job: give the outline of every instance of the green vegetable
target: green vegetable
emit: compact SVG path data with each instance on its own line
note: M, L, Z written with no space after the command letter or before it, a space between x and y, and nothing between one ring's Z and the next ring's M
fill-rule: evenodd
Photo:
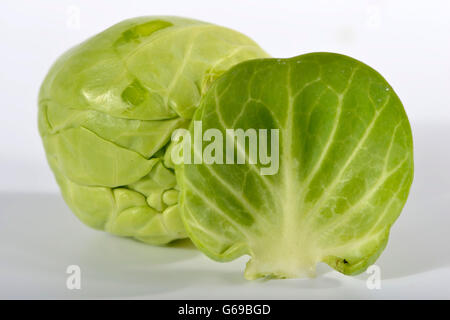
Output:
M413 177L413 146L410 125L400 100L383 77L366 65L349 57L330 53L312 53L288 59L261 59L244 62L231 69L214 82L195 113L194 120L202 122L203 132L211 128L218 128L225 137L227 128L279 129L279 171L273 175L260 175L261 163L253 164L186 164L177 166L177 175L182 192L180 202L183 208L182 215L188 234L199 249L217 261L230 261L242 255L251 256L244 275L248 280L262 277L285 278L313 276L317 262L324 262L340 272L351 275L360 273L375 261L386 246L390 229L405 203ZM244 151L248 159L249 149L241 144L235 144L235 154ZM269 149L276 150L275 146L269 142Z
M94 228L105 230L116 235L133 237L147 243L162 244L186 236L179 213L178 198L178 189L172 164L165 154L173 129L187 127L201 97L216 78L235 64L248 59L266 57L266 53L247 37L232 30L206 23L182 18L168 17L142 17L121 22L70 50L58 59L49 72L41 88L39 99L39 128L50 165L54 173L65 200L81 221Z

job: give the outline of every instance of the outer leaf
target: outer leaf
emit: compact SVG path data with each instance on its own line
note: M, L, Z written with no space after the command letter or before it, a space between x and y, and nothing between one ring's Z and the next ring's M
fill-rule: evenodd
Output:
M203 132L210 128L217 128L225 135L225 128L280 129L280 167L277 174L262 176L260 172L261 165L186 164L178 168L182 195L183 219L190 237L201 250L216 261L228 261L245 254L252 256L245 271L246 278L270 277L283 278L312 276L317 262L324 262L345 274L358 274L375 261L386 245L390 229L405 203L413 177L413 147L410 125L400 100L383 77L366 65L349 57L330 53L312 53L289 59L263 59L244 62L231 69L213 84L194 117L203 122ZM246 149L239 144L235 152Z

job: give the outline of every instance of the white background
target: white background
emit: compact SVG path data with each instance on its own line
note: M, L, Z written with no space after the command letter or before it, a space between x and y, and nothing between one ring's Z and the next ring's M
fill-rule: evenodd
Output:
M446 1L376 1L350 0L342 1L232 0L222 1L204 0L83 1L43 0L37 1L3 0L0 5L0 93L0 298L96 297L198 298L450 298L450 102L450 3ZM37 95L40 84L53 61L64 51L94 34L124 19L143 15L177 15L200 19L235 29L251 37L274 57L288 57L315 51L328 51L346 54L365 62L380 72L394 88L403 102L412 124L415 145L416 173L410 197L403 213L393 228L390 243L378 263L382 272L382 290L368 290L366 285L367 273L353 278L343 276L325 266L319 266L318 278L311 280L245 281L242 276L245 258L226 264L213 263L185 242L169 249L152 247L91 230L79 223L64 205L47 164L37 129ZM65 270L68 264L78 264L82 269L82 291L68 291L65 286Z

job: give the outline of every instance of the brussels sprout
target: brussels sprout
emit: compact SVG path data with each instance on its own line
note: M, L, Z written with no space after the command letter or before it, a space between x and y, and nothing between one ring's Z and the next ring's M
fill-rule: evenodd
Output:
M191 240L208 256L219 261L228 261L245 254L251 257L246 267L245 278L252 279L261 277L288 278L314 275L316 264L323 261L340 272L351 275L360 273L376 260L386 246L390 229L405 204L413 177L413 146L410 126L401 102L384 78L365 64L346 56L329 53L312 53L288 59L260 59L244 62L232 68L214 82L195 113L189 134L194 135L194 121L201 121L203 132L214 127L225 136L228 128L279 130L279 171L272 175L262 175L260 169L265 166L259 161L255 164L204 164L182 164L176 168L181 192L182 217ZM243 152L249 158L249 147L236 142L233 154ZM269 141L269 149L276 151L275 145Z
M105 230L116 235L132 237L148 243L161 244L186 236L179 213L178 198L178 189L173 168L165 154L173 129L188 126L196 107L212 81L235 64L248 59L266 57L266 53L251 40L238 32L203 22L173 17L142 17L121 22L70 50L60 57L52 67L42 85L39 98L39 130L43 140L48 160L67 203L81 221L94 228Z

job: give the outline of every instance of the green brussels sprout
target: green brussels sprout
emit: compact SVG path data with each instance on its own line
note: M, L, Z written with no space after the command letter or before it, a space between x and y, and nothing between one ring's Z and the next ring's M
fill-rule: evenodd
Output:
M173 131L177 128L187 127L200 100L212 82L220 75L234 65L245 60L268 56L257 44L247 37L235 31L208 23L178 17L142 17L124 21L115 25L66 52L56 61L43 82L39 97L39 129L50 166L61 189L64 199L79 219L89 226L121 236L132 237L150 244L163 244L187 236L180 216L178 202L178 190L173 165L165 154Z
M324 262L343 274L351 275L361 273L376 260L386 246L390 229L405 204L413 178L413 145L410 125L401 101L383 77L370 67L352 58L332 53L312 53L288 59L258 59L241 63L228 71L213 83L194 115L189 136L196 137L196 124L201 122L203 133L214 129L217 136L230 136L228 130L237 129L247 132L254 129L279 130L279 141L268 140L266 149L279 154L279 169L268 175L260 174L266 166L259 152L258 161L251 162L250 143L243 140L230 143L232 159L239 154L246 159L245 163L237 164L208 163L200 161L176 165L177 177L181 190L182 216L189 236L199 249L217 261L230 261L242 255L251 256L244 275L248 280L261 277L292 278L314 275L316 263ZM202 151L196 148L195 141L189 145L189 153L201 156ZM218 153L228 156L229 149L222 144ZM210 145L203 137L202 147L205 152Z

